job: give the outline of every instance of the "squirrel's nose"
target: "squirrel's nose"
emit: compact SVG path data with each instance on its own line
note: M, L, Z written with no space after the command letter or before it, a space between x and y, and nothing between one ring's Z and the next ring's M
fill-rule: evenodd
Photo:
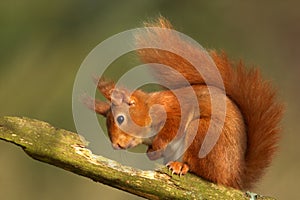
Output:
M116 150L124 149L124 147L123 147L118 143L114 143L113 142L112 147Z

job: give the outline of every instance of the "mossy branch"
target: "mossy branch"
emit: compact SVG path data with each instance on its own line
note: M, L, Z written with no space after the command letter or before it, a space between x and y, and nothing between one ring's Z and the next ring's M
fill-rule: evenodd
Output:
M75 133L61 129L56 128L45 122L27 118L11 117L0 117L0 139L6 141L10 142L19 146L31 157L35 159L67 170L79 175L84 176L98 182L150 199L225 199L235 199L239 200L250 199L244 192L216 185L203 180L189 173L183 177L172 176L164 166L156 171L144 171L119 164L115 161L94 154L88 149L80 136ZM274 198L258 196L258 199L272 199Z

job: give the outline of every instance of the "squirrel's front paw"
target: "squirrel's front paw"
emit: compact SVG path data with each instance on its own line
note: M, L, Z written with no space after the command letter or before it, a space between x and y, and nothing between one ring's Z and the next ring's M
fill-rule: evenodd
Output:
M181 162L175 161L171 161L167 163L166 166L170 169L168 170L172 170L172 174L179 174L179 176L184 175L189 171L189 166L186 164Z
M162 151L160 150L155 150L151 148L148 148L147 153L148 158L151 160L156 160L162 157Z

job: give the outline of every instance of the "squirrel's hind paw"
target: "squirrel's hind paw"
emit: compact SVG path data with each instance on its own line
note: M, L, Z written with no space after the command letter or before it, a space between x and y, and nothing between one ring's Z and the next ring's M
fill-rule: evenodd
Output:
M178 174L179 176L184 175L189 171L189 166L186 164L181 162L175 161L171 161L169 162L165 165L169 168L168 169L172 171L172 175L174 174Z

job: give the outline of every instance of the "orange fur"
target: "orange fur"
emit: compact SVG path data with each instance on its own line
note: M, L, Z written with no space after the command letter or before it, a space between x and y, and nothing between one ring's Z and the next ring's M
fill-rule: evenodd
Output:
M119 126L116 121L117 119L110 110L106 116L108 129L111 141L116 149L125 149L143 143L149 146L147 153L150 159L165 157L170 143L174 138L178 137L177 133L181 118L185 120L186 125L185 129L179 130L179 136L185 135L185 141L193 141L183 155L184 169L185 174L188 165L190 171L210 181L240 189L249 189L263 174L265 169L270 163L277 146L279 134L279 123L282 117L283 107L276 99L276 92L269 83L263 80L258 70L254 69L247 70L242 63L235 64L230 62L224 53L218 54L213 50L209 53L216 65L223 79L226 93L226 115L223 127L219 122L221 113L217 113L216 118L211 118L211 93L215 94L217 98L222 98L223 91L219 83L215 81L215 75L211 72L209 59L204 51L181 39L178 35L171 32L159 30L154 31L150 30L144 35L136 35L138 46L150 45L154 43L163 43L167 48L178 47L183 52L180 56L168 51L148 48L139 50L138 54L145 63L160 63L169 66L182 74L192 86L186 86L178 79L178 74L164 71L159 68L153 68L154 75L163 83L167 83L185 98L184 103L179 105L176 97L172 91L168 90L151 93L146 93L139 90L134 92L130 95L125 89L119 89L122 94L117 97L121 103L114 103L107 88L111 91L115 87L114 83L101 80L98 85L99 89L111 103L112 108L125 117L125 122ZM221 135L210 153L204 158L199 158L198 154L210 123L215 131L221 130ZM199 108L201 112L200 116L193 114L194 107L190 107L188 87L192 87L197 96ZM188 54L200 63L207 76L206 83L193 66L183 56ZM157 104L162 105L166 111L167 117L164 124L159 120L161 115L160 110L155 110L149 115L151 106ZM173 28L167 20L160 18L157 23L146 25L168 29ZM137 124L145 128L140 132L128 123L132 120ZM147 139L140 139L155 131L159 131L155 136ZM124 113L124 108L129 108L129 114ZM126 126L126 132L121 130L120 126ZM197 134L194 139L191 135L195 130ZM174 162L174 168L179 169L178 163ZM96 103L96 107L101 105Z

